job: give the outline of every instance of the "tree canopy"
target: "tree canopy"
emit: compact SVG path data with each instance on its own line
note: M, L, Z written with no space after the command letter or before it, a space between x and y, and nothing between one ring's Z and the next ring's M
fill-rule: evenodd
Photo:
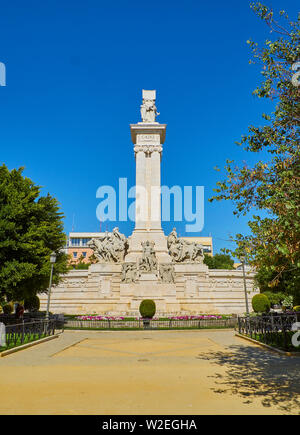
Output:
M234 269L233 264L234 266L234 260L227 254L216 254L212 257L206 254L204 256L204 264L206 264L209 268L210 269Z
M266 23L270 30L270 37L262 48L251 40L247 41L253 52L254 60L249 61L261 64L262 81L253 92L258 98L266 98L274 102L274 113L262 115L265 126L250 126L247 134L243 136L239 144L246 152L255 153L266 150L270 159L259 160L255 165L244 164L239 166L232 160L227 160L225 180L217 183L216 194L211 200L230 200L234 202L236 216L245 215L254 209L258 210L248 223L251 230L251 236L237 234L234 238L237 243L237 248L232 254L239 258L241 254L246 253L249 262L259 270L263 269L261 279L268 279L268 286L281 289L283 281L286 291L300 298L300 140L299 136L300 114L300 85L298 78L300 74L294 72L300 65L300 15L296 21L291 21L285 11L280 11L277 19L273 10L259 3L253 3L250 8ZM258 211L267 211L267 217L260 216Z
M30 179L22 175L23 168L10 170L3 164L0 168L0 300L22 300L47 290L49 284L50 268L49 256L52 251L56 251L57 257L53 274L53 284L59 283L59 274L67 272L67 255L60 250L65 246L66 238L63 229L62 214L57 200L49 195L40 197L40 186L35 185Z

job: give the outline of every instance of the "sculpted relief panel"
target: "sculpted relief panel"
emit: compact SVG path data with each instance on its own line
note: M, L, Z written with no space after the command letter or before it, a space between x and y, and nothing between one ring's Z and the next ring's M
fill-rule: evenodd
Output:
M163 283L175 283L175 274L174 267L172 264L168 263L163 263L159 265L159 274L160 278Z
M87 278L70 278L65 280L58 286L61 287L68 287L66 288L75 287L83 287L87 282Z
M139 270L142 272L149 272L149 273L158 271L157 270L157 262L155 254L154 247L155 243L152 241L144 241L146 242L142 242L142 247L143 251L142 253L142 257L139 261Z
M126 283L135 283L139 275L138 271L137 264L133 262L127 262L129 263L124 263L122 266L122 271L121 282Z

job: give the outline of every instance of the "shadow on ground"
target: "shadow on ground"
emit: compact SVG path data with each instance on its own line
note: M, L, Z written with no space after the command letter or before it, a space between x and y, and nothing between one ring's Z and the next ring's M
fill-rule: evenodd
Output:
M279 356L270 352L250 346L238 346L234 345L227 348L227 353L223 352L211 352L203 354L199 354L197 358L203 360L208 360L216 365L223 366L226 370L225 375L217 373L211 377L215 379L216 387L211 390L216 393L226 393L238 395L245 399L244 403L252 403L254 398L259 399L264 407L270 407L275 406L284 413L300 414L300 358L295 358L283 356Z

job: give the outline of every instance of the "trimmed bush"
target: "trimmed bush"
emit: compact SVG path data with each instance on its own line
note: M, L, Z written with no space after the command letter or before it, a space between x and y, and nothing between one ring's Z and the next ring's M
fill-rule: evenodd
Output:
M40 301L38 297L39 296L34 295L32 296L27 298L24 302L24 309L30 311L38 311L40 307Z
M268 298L265 294L256 294L252 299L252 306L253 310L257 313L262 313L269 312L270 310L270 302Z
M156 310L156 306L154 301L149 299L145 300L143 300L140 305L139 310L142 317L143 318L152 318L155 314Z
M2 306L3 312L5 314L11 314L13 310L13 308L12 304L8 303L9 304L6 304Z

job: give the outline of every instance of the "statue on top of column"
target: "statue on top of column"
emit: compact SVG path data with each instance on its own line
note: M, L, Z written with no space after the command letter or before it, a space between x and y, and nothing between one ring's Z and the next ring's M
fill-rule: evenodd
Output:
M155 105L156 95L156 91L154 90L143 90L143 103L140 107L141 109L141 113L142 121L146 123L154 123L156 122L156 118L160 113L157 112L157 109Z

